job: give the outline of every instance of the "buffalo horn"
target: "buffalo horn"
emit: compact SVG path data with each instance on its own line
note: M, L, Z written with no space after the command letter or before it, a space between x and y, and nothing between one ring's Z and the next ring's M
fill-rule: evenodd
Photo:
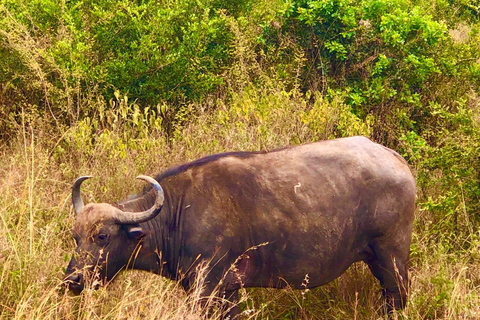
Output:
M154 179L148 176L141 175L136 178L150 183L156 191L156 197L154 205L149 209L145 211L141 212L126 212L119 209L116 210L114 218L117 223L124 224L135 224L147 221L155 217L160 211L159 209L162 207L164 199L164 193L162 188L158 182Z
M83 181L87 179L92 178L92 176L84 176L77 178L73 185L72 190L72 201L75 213L77 214L83 209L84 205L84 204L81 197L80 187Z

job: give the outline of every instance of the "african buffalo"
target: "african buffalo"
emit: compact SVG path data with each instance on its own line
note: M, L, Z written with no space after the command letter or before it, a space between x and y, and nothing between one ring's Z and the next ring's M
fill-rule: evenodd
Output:
M193 284L198 265L204 260L209 264L204 294L207 298L215 288L231 301L236 301L238 289L242 287L283 287L304 288L306 274L309 279L307 287L311 288L325 284L340 276L352 263L362 260L368 265L374 275L381 283L389 310L405 307L408 282L406 266L409 254L415 203L415 181L406 162L399 154L364 137L352 137L318 142L265 152L235 152L212 155L169 169L155 178L139 176L151 184L137 195L115 204L89 204L84 206L80 194L80 185L87 177L80 177L73 185L72 197L76 218L74 233L77 249L67 268L66 281L73 292L80 293L85 285L85 273L96 267L103 282L112 279L121 269L126 267L150 271L180 281L187 292ZM229 314L237 314L240 308L234 307Z

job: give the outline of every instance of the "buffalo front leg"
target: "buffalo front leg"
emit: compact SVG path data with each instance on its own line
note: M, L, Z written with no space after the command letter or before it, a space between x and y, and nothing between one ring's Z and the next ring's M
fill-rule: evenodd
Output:
M211 286L207 285L202 292L202 297L200 301L202 305L203 309L206 309L210 317L215 318L234 320L239 318L241 310L238 304L238 290L220 290L215 286Z
M238 304L239 301L238 296L238 290L233 290L229 291L225 291L224 296L225 301L223 302L224 314L225 319L234 320L239 319L239 316L241 312L240 306Z

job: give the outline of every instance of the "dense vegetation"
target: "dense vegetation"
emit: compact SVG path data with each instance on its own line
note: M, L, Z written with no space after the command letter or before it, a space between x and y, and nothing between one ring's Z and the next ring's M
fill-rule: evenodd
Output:
M73 222L69 195L71 183L78 175L93 174L98 179L85 184L85 199L112 202L136 191L131 182L138 173L154 174L168 167L212 153L230 150L256 150L361 134L400 152L408 161L417 179L418 199L411 262L410 304L400 316L406 319L480 319L480 3L476 0L274 0L268 1L184 0L170 1L96 0L0 0L0 318L146 318L179 319L217 318L216 314L208 316L198 303L198 294L188 297L174 284L151 274L129 272L101 291L87 290L81 297L70 297L61 286L61 275L74 246L69 231ZM358 264L338 280L313 291L271 290L248 290L241 295L245 316L254 319L375 319L382 318L379 287L364 265Z

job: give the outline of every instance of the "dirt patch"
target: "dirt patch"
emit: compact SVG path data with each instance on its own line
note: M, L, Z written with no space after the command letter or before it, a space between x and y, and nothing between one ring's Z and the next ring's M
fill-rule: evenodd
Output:
M469 34L471 29L468 25L461 23L455 29L451 29L449 30L449 34L454 41L458 43L465 43L469 38Z

